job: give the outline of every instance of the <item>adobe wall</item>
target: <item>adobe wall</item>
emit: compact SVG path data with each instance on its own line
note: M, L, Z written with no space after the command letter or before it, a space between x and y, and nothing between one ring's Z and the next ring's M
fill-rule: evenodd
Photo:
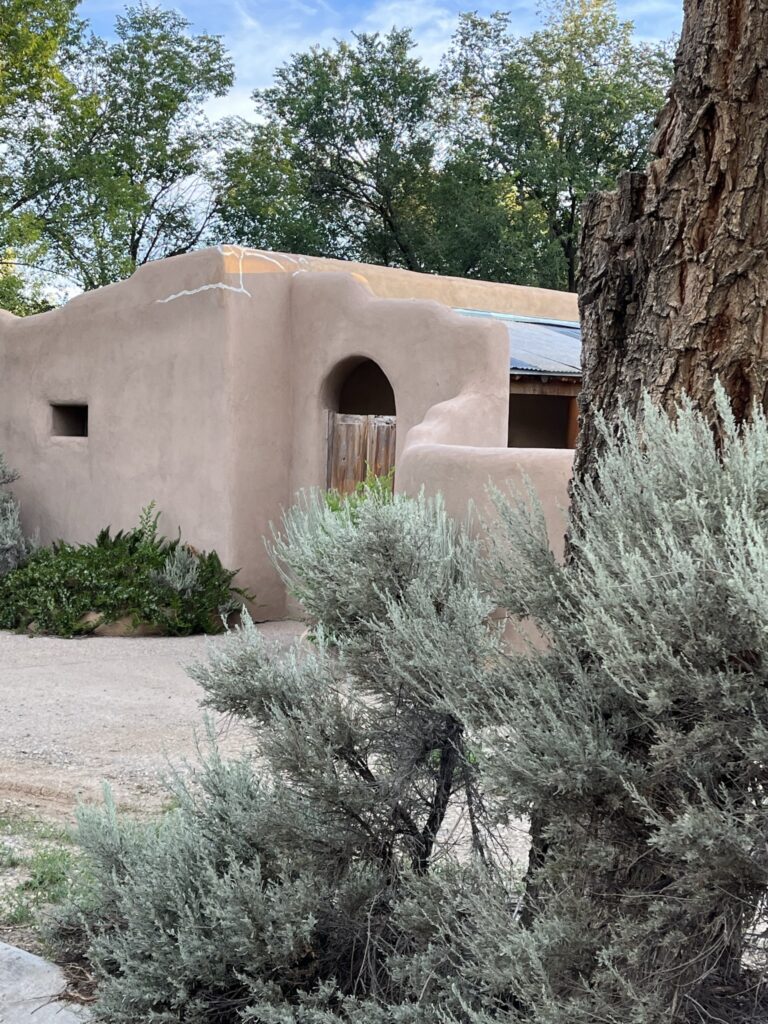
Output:
M203 548L220 538L226 559L231 511L228 501L230 466L221 432L200 430L201 422L223 424L228 418L227 379L230 347L223 329L221 298L213 294L199 308L159 301L173 291L182 290L202 266L216 262L202 252L180 267L160 265L140 271L130 281L78 296L61 308L29 318L4 318L0 326L0 449L23 476L13 488L22 503L25 526L46 542L61 537L74 541L92 540L97 530L109 523L116 529L135 525L141 507L154 498L164 513L163 528L173 534L178 525ZM81 402L89 405L90 437L51 437L51 402ZM194 372L195 365L205 365L205 375Z
M579 321L577 294L548 289L459 278L331 259L275 253L269 253L276 262L312 273L339 273L352 274L367 286L374 295L380 298L432 299L450 307L482 310L569 321ZM260 254L255 250L244 250L256 260ZM250 258L246 254L246 268Z
M461 316L433 302L375 299L347 274L295 275L292 292L294 439L291 488L325 485L327 412L340 381L334 371L338 368L342 375L356 360L373 359L387 375L395 394L397 422L397 464L401 460L410 430L423 421L431 407L458 394L469 385L483 396L482 411L460 426L463 443L484 446L506 444L508 355L507 333L500 324Z
M373 290L413 289L411 278L428 278L419 286L451 294L450 303L471 306L473 301L449 280L378 268L363 268L372 280L298 258L222 246L146 266L125 282L79 296L58 310L28 318L0 317L0 449L23 476L14 489L22 504L25 527L46 542L61 537L73 541L91 541L101 527L127 528L135 524L140 508L154 498L163 512L162 529L173 536L177 529L197 548L217 548L225 563L242 569L239 581L256 592L254 612L258 618L279 617L286 611L284 589L269 560L264 540L299 488L325 485L327 416L344 372L362 358L374 359L388 376L397 401L397 488L444 492L450 511L463 517L469 500L483 504L488 479L501 483L526 471L538 489L556 537L563 533L557 505L566 505L571 452L506 449L508 398L508 336L500 323L458 315L435 300L378 297ZM89 405L89 438L51 437L50 402L81 402ZM570 295L557 307L552 293L517 288L530 295L522 315L531 315L537 302L549 305L547 315L565 320Z
M46 543L61 537L74 542L92 541L100 527L128 528L136 524L141 507L154 499L162 512L161 529L171 537L178 531L198 549L217 548L225 564L242 568L241 582L258 590L256 614L281 615L285 597L268 561L261 536L288 498L290 452L289 275L269 275L244 285L236 250L206 250L142 268L128 281L79 296L57 310L27 318L4 317L0 323L0 449L22 476L13 489L21 503L25 528ZM89 405L89 437L51 437L50 402L81 402Z

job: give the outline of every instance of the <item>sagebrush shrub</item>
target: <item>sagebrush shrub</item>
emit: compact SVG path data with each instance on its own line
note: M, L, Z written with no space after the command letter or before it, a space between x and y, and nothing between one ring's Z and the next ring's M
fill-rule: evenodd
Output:
M298 502L284 516L281 533L274 538L273 554L289 590L300 602L310 620L320 622L327 634L345 636L368 630L371 621L386 618L388 602L400 600L419 581L429 588L432 601L438 605L459 577L473 571L466 567L467 558L475 557L464 531L450 520L440 498L430 500L422 495L412 498L392 494L391 489L375 479L349 500L328 502L313 492L300 494Z
M264 1021L386 1021L424 1021L437 1021L434 995L444 979L422 974L417 998L408 963L427 935L412 906L427 898L426 878L451 871L452 847L459 842L467 864L489 860L493 833L478 792L476 753L467 747L463 727L440 700L439 682L452 672L476 674L498 640L484 622L492 607L476 587L476 546L448 518L440 502L394 496L372 486L350 509L330 507L320 495L309 495L286 517L287 535L275 545L287 577L312 608L312 641L281 653L270 646L248 617L193 670L209 706L248 721L254 730L253 759L224 766L214 752L191 784L173 784L178 809L159 826L123 836L115 815L82 814L81 841L98 880L100 897L83 897L83 915L92 936L89 955L101 977L99 1011L107 1020ZM406 623L418 620L418 635L443 652L439 665L424 657Z
M370 495L348 510L309 497L287 517L285 536L275 544L286 578L310 611L312 642L283 655L271 649L248 621L195 670L210 705L251 722L255 757L217 788L203 776L223 777L215 759L169 821L137 842L128 872L110 869L124 826L94 825L83 841L104 889L89 911L92 962L103 977L99 1008L107 1020L230 1021L379 1024L698 1024L702 1021L757 1024L768 1019L762 986L768 864L768 755L768 426L761 410L739 430L720 394L717 429L686 404L670 419L646 402L640 426L625 418L607 435L596 482L575 482L567 562L553 559L541 511L530 497L497 498L500 519L483 557L436 502ZM539 821L538 847L523 889L507 854L504 828L526 814ZM504 650L490 612L503 606L520 634L516 650Z
M34 543L24 535L20 520L20 511L17 501L6 488L18 478L17 473L9 468L5 462L2 453L0 453L0 577L25 564L34 549Z
M529 879L530 927L515 931L506 979L488 974L486 1021L499 1019L492 993L503 1000L505 1020L550 1024L765 1021L768 1017L762 986L768 860L768 806L765 801L768 742L768 426L761 410L740 430L720 390L716 429L687 403L670 419L646 400L640 425L624 415L613 431L604 426L606 445L596 481L574 483L568 562L558 566L550 553L543 516L519 501L499 499L502 526L488 567L503 606L538 626L538 641L522 654L508 655L488 674L482 687L457 689L450 679L455 714L484 735L491 756L484 762L486 792L497 793L512 813L537 813L542 823L541 860ZM488 941L478 932L471 961L483 977ZM501 905L491 927L500 932L512 922ZM482 920L488 903L475 909Z
M166 557L164 564L158 575L160 579L177 592L184 597L190 597L199 584L200 566L200 556L186 545L177 545Z

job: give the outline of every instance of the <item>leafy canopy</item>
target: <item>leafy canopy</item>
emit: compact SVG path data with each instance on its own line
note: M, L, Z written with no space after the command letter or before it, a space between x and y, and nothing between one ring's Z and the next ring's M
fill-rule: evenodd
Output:
M185 252L199 244L212 217L214 204L209 178L217 137L201 107L207 98L223 95L233 82L232 63L218 37L188 34L189 23L176 12L141 4L116 17L115 41L110 43L82 31L56 54L57 76L67 87L46 93L46 103L25 103L14 127L14 147L2 153L0 165L0 208L8 244L17 244L35 265L90 289L126 277L145 261Z
M428 272L573 289L578 258L579 207L590 190L612 186L620 169L641 166L670 72L669 49L635 42L630 23L619 20L615 0L560 0L548 8L543 27L526 38L515 37L509 16L465 14L438 72L426 66L407 27L297 53L276 70L273 85L256 93L254 117L211 121L205 114L206 101L225 94L233 82L233 63L219 37L195 33L179 13L142 2L117 17L113 41L101 40L76 18L71 0L44 5L10 0L0 10L0 95L0 267L5 266L0 302L20 314L41 308L40 281L91 288L122 279L150 260L178 254L222 238L247 245L372 262Z
M557 254L560 267L558 285L574 291L580 206L591 191L613 188L619 172L644 167L657 111L661 108L671 75L671 46L635 42L632 22L619 20L615 0L561 0L549 7L544 27L523 38L513 35L510 15L498 12L486 19L474 14L463 15L451 50L444 64L444 76L460 112L457 125L459 138L480 139L490 166L514 187L522 205L536 213Z
M264 123L251 129L251 139L235 151L227 170L232 178L222 213L224 223L242 227L250 191L236 191L244 163L255 171L261 190L276 173L264 144L268 138L276 148L276 161L286 169L287 185L295 204L287 209L286 237L307 246L301 236L290 233L300 222L308 232L306 243L324 241L334 247L328 254L421 269L416 241L421 230L420 194L430 179L435 146L436 76L411 52L415 45L409 30L394 30L386 36L363 33L329 48L316 47L294 56L275 72L275 85L255 93L256 108ZM271 211L256 201L253 229L257 232ZM318 215L324 226L320 237L301 213L302 208Z

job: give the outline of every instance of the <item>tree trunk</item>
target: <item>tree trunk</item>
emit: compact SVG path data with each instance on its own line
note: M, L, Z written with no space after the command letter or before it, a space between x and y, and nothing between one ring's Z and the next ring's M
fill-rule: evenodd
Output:
M768 0L686 0L684 24L670 96L661 114L647 172L624 174L616 192L596 194L586 202L583 219L579 289L584 345L580 432L574 472L582 476L593 471L599 444L595 414L601 411L611 422L622 399L634 413L645 388L658 403L670 409L685 391L705 413L712 410L714 378L719 377L732 401L736 418L744 418L754 401L768 404L768 190L765 183L768 154Z
M683 32L676 59L674 79L652 147L652 161L645 173L625 173L614 192L593 195L584 206L579 293L583 338L583 387L580 399L580 430L575 459L575 476L581 480L594 474L600 444L597 414L614 424L620 403L636 414L644 391L669 411L686 393L704 413L713 414L715 380L719 378L731 400L736 420L743 420L755 402L768 409L768 201L768 0L686 0ZM714 977L701 981L702 987L721 988L740 970L740 923L730 922L731 945ZM628 867L622 881L628 891L643 891L642 842L636 850L628 849Z

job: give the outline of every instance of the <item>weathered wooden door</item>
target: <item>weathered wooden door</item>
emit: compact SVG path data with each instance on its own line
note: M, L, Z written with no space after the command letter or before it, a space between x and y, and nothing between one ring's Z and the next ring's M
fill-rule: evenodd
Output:
M378 476L385 475L394 468L396 439L396 420L395 416L346 414L330 412L328 427L328 459L327 486L342 493L354 492L356 484L364 480L369 471Z

